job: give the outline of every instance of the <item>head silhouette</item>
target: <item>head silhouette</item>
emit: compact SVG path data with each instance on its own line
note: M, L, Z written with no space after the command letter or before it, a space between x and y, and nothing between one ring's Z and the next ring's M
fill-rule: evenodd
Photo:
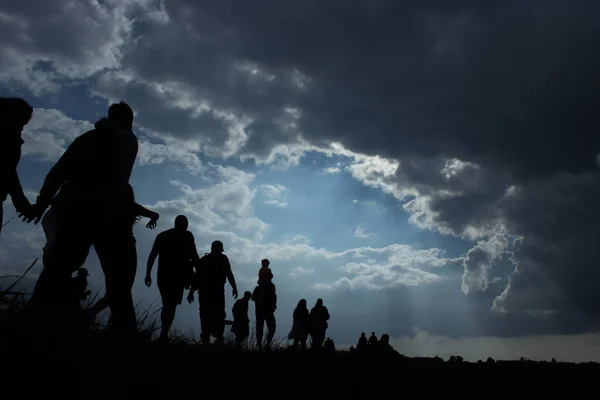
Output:
M187 230L188 226L188 218L183 215L178 215L175 219L175 224L174 222L175 229L183 231Z
M262 259L261 262L262 267L268 267L270 265L270 261L269 260L265 258L266 259Z
M246 300L250 300L250 299L252 295L253 294L249 291L245 291L244 293L244 297L242 297Z
M214 241L213 241L211 245L211 252L220 252L220 253L224 252L224 247L222 242L218 240Z
M77 270L77 276L80 276L87 277L89 274L87 269L82 267Z
M361 337L366 337L366 333L364 332L362 332L361 335Z
M108 118L112 120L117 121L124 125L130 129L132 129L133 125L134 117L133 111L129 105L122 101L119 103L112 104L109 108L108 113Z
M302 299L298 301L297 308L299 309L307 309L307 301L306 299Z
M23 98L0 98L0 117L3 125L7 125L13 128L22 128L31 120L33 109Z
M317 298L316 305L314 306L318 307L322 307L323 305L323 301L320 297L318 300Z

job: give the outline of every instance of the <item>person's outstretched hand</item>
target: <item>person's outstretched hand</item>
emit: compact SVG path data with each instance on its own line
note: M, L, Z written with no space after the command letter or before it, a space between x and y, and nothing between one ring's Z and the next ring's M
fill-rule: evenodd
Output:
M147 287L150 287L152 283L152 280L150 275L146 275L144 280L144 284L145 283Z
M154 229L157 225L157 219L151 219L146 225L147 228L150 229Z
M189 304L192 304L194 300L194 295L195 294L191 293L187 296L187 300Z
M234 299L237 299L238 297L238 293L237 288L234 288L233 291L233 295Z

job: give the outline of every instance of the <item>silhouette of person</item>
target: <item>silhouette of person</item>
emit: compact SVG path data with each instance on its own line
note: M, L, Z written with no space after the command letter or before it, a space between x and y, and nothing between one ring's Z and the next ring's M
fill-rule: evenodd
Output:
M88 288L88 282L87 278L89 275L87 268L79 268L75 277L72 276L68 291L69 316L71 320L77 319L81 313L81 302L87 299L91 292Z
M335 352L335 344L333 340L329 337L328 336L324 343L324 346L325 350L332 352Z
M159 340L164 341L168 340L168 334L174 319L177 305L181 304L185 288L189 283L193 274L193 264L200 260L197 252L194 235L188 229L188 219L183 215L178 215L175 219L174 227L158 234L148 258L145 280L146 286L150 287L152 282L151 275L152 268L158 256L157 282L162 301L161 320L161 332Z
M290 338L293 339L293 347L298 347L298 344L302 350L307 348L306 343L309 332L309 327L310 321L308 308L306 299L301 299L298 303L293 313L293 323Z
M368 344L368 340L365 332L362 332L358 341L356 349L361 351L366 349Z
M95 123L95 128L77 137L47 174L32 212L25 221L38 223L50 205L55 208L56 225L52 244L44 258L44 267L36 283L31 300L33 308L41 311L48 308L53 309L53 320L65 311L65 294L71 273L81 266L87 257L90 247L94 246L105 276L106 294L111 312L113 326L118 333L133 334L137 332L136 319L131 291L136 274L137 258L131 222L131 197L129 181L138 151L138 140L132 130L134 117L133 112L125 102L110 105L108 115ZM97 217L94 225L83 224L92 209Z
M256 331L257 344L259 351L263 349L263 343L264 325L267 324L268 333L265 342L265 347L269 350L276 330L276 321L274 313L277 307L277 301L276 286L271 282L256 286L252 295L252 299L255 303Z
M257 284L259 285L272 282L273 277L274 277L272 272L270 268L269 269L270 261L267 259L262 259L261 262L261 267L259 270L258 276L258 280Z
M323 300L319 298L316 303L314 307L310 310L310 323L311 325L310 334L313 348L320 348L323 344L325 339L326 333L328 326L328 321L330 317L328 310L323 304Z
M233 317L234 319L231 330L235 335L235 342L238 347L248 338L250 331L249 325L250 321L248 317L248 312L249 302L251 298L252 292L246 291L243 297L235 302L232 311Z
M3 204L9 194L13 204L19 216L29 218L33 211L31 204L24 194L17 172L17 167L20 161L21 155L21 148L24 141L21 136L22 131L24 127L30 120L33 113L33 109L24 99L18 98L0 98L0 121L2 132L0 135L0 231L1 233L3 222Z
M390 338L388 334L383 334L378 342L376 349L380 352L383 353L394 354L399 355L399 354L393 347L389 342Z
M371 345L377 345L378 343L378 339L374 332L372 332L371 336L369 338L368 344Z
M188 303L194 302L194 292L198 290L198 295L201 326L201 342L209 345L211 336L216 338L216 343L221 345L224 341L224 333L226 313L225 310L225 284L228 280L232 288L234 299L237 299L238 295L237 287L228 257L224 253L224 247L221 241L217 240L212 242L211 247L211 252L204 255L198 262L196 268L196 273L188 295Z

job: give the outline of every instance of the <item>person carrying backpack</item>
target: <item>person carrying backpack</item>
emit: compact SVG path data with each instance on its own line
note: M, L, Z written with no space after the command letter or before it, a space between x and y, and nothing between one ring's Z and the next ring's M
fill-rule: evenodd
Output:
M198 296L201 325L201 342L209 345L211 336L216 338L218 345L224 342L224 332L226 315L225 306L225 284L228 280L232 288L234 300L238 298L238 290L228 257L224 253L223 243L217 240L212 243L211 248L211 252L204 255L197 263L195 277L192 284L189 289L188 300L190 304L194 301L194 293L198 290Z

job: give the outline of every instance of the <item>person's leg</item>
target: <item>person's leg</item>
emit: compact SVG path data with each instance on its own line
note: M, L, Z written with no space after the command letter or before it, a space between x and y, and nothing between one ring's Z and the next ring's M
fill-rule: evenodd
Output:
M235 346L237 347L241 347L242 344L244 339L241 333L235 333Z
M88 255L91 242L88 232L84 226L83 230L79 218L79 213L75 210L61 210L57 215L57 223L54 241L51 248L47 249L43 257L44 266L36 282L31 299L32 309L42 315L50 316L54 319L61 320L66 318L68 302L67 295L72 273L78 269L85 261Z
M261 350L262 348L263 341L264 325L265 320L263 315L259 314L256 314L256 336L258 349Z
M133 335L137 330L136 315L131 291L134 283L137 267L137 253L134 237L125 230L125 232L101 232L93 243L105 276L106 295L111 312L112 327L124 333Z
M163 297L162 301L161 320L161 331L159 339L161 341L168 341L169 331L171 327L174 320L177 306L176 302L171 299L167 297Z
M323 343L325 339L325 331L321 329L320 329L316 331L314 336L313 337L313 346L317 348L319 348L323 346Z
M266 346L268 349L271 345L271 343L275 334L276 328L276 320L274 314L270 314L266 316L265 321L267 326L268 332L266 339Z
M209 310L209 303L207 299L199 294L199 309L201 328L201 332L200 336L202 344L210 344L211 328Z
M225 294L224 290L214 296L214 323L212 335L216 338L218 344L222 344L224 341L224 335L226 314L225 307Z
M240 345L242 344L248 339L250 332L249 322L246 322L244 326L242 331L241 338Z

